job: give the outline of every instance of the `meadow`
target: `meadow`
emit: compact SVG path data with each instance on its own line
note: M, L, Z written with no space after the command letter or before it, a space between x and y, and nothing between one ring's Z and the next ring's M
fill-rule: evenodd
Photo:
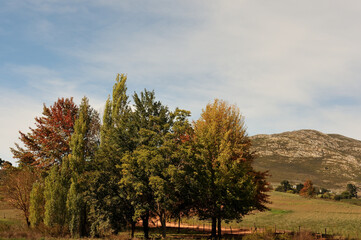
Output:
M223 222L221 226L234 229L244 228L249 228L261 230L265 229L283 231L283 230L296 232L300 231L309 231L317 233L325 233L325 229L328 234L353 238L361 238L361 206L357 206L358 200L347 202L341 202L330 200L315 199L305 198L298 195L273 191L270 194L270 200L273 202L267 206L272 210L265 212L258 212L245 216L241 222L232 221L228 223ZM201 221L194 219L184 219L184 222L201 226L205 223L209 225L209 221Z
M339 236L354 238L361 238L361 206L357 206L358 200L354 200L346 202L340 202L328 200L304 198L294 194L275 192L270 193L272 203L267 206L272 210L265 212L258 212L245 216L241 222L232 221L227 223L223 222L222 226L226 228L235 230L241 228L254 230L256 226L258 231L262 231L266 229L273 232L275 228L279 231L291 231L298 232L300 227L301 232L308 231L319 233L324 233L326 228L327 234L333 234ZM26 228L20 211L13 209L7 204L0 201L0 239L1 237L1 231L11 228L13 229ZM203 226L209 226L209 221L203 221L193 218L182 219L182 223L197 226L202 230ZM139 227L137 236L142 236L141 228ZM153 234L157 234L153 230Z

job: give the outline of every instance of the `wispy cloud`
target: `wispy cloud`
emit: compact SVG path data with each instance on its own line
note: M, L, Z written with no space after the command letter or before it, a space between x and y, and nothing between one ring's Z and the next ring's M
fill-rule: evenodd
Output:
M278 132L303 128L311 128L329 132L334 132L361 139L361 131L358 124L360 118L361 86L360 78L361 50L358 46L361 41L361 32L357 30L361 22L361 5L358 1L342 2L331 0L290 2L286 1L158 1L154 2L140 1L66 1L30 0L8 2L6 9L13 14L22 13L24 22L18 23L21 27L15 29L12 36L22 36L25 40L26 50L34 45L39 52L30 52L35 56L33 62L16 59L0 61L1 80L13 78L20 82L25 82L26 90L33 90L37 94L26 94L23 87L16 93L37 101L52 103L60 96L74 96L79 99L86 94L99 110L111 90L117 72L127 72L129 93L147 88L155 90L159 99L172 108L177 106L191 110L195 119L199 116L202 107L215 98L221 98L238 105L245 116L249 134ZM13 88L14 84L6 83L7 88ZM0 28L7 31L7 25Z

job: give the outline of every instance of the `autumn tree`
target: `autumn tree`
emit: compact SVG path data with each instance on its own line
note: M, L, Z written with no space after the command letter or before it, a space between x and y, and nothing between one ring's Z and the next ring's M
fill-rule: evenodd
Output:
M311 180L306 180L306 181L303 185L305 186L301 189L299 194L302 196L307 197L311 197L315 195L315 187L314 189L313 184Z
M69 99L59 98L52 106L48 107L44 104L43 111L43 116L35 118L35 128L30 128L30 133L24 133L20 131L20 140L24 146L22 148L19 144L15 143L15 148L11 148L14 158L19 160L20 165L27 165L32 164L41 167L49 167L56 163L59 164L63 161L61 160L70 153L70 149L69 145L74 126L74 123L77 116L78 107L74 103L72 98Z
M201 198L197 207L197 211L201 218L208 218L212 219L212 237L216 236L217 219L218 221L218 234L221 235L221 220L241 219L244 215L254 210L266 210L268 185L265 179L267 173L257 172L251 166L254 156L250 149L251 145L251 141L247 135L243 117L235 105L230 105L221 100L215 100L212 104L208 104L202 112L200 119L194 123L195 141L200 152L199 156L202 162L200 172L198 173L200 182L202 183Z
M10 167L6 170L5 179L3 182L2 190L5 198L13 207L22 211L26 222L28 227L30 226L29 214L30 202L30 195L32 188L33 184L37 178L36 173L29 167L16 168L14 167Z

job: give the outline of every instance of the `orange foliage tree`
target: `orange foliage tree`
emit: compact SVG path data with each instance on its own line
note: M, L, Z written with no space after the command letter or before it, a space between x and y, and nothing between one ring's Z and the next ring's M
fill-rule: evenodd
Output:
M315 192L315 187L314 189L313 184L311 180L306 180L305 184L304 182L304 186L300 191L300 195L306 197L310 197L314 196Z

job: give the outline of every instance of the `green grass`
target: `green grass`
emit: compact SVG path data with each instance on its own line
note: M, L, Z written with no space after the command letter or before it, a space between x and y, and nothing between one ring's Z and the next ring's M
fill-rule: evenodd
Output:
M270 192L272 204L269 205L270 211L255 213L245 216L241 222L232 221L228 223L224 222L221 225L227 228L232 226L232 229L243 228L274 229L296 231L301 230L311 231L317 233L324 233L326 228L328 234L333 234L348 237L361 238L360 228L361 224L361 207L347 202L340 202L328 200L312 199L304 198L297 195L278 192ZM202 221L191 219L185 220L187 222L201 225L205 223L209 225L209 221Z

